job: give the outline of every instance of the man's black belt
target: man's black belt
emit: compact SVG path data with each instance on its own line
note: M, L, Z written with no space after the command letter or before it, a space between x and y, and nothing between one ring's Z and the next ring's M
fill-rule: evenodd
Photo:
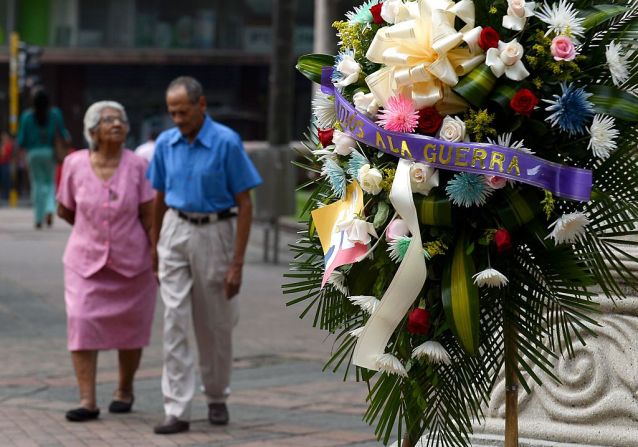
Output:
M219 221L234 217L238 214L228 209L215 213L211 213L206 215L199 216L195 216L189 215L179 210L175 210L180 218L190 223L197 225L202 225Z

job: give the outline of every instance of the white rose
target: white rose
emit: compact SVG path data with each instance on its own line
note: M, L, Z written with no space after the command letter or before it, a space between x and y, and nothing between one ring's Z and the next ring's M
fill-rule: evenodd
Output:
M408 7L404 4L402 0L388 0L383 2L381 10L381 16L386 23L394 24L406 20L409 16L409 12Z
M440 138L446 141L453 142L460 142L465 139L466 127L464 122L460 118L456 117L446 116L443 121L439 133Z
M369 164L366 164L359 169L359 170L357 179L362 189L369 194L376 195L380 193L382 189L381 187L381 183L383 179L382 173L376 168L371 168Z
M439 174L437 170L423 163L414 163L410 169L410 181L413 194L414 193L419 193L423 195L428 195L431 189L439 185Z
M520 61L523 55L524 51L523 46L515 39L507 43L499 42L499 49L501 52L500 57L503 62L506 66L511 66L515 64Z
M351 218L337 224L336 228L339 231L346 231L347 236L349 241L353 243L358 243L366 245L371 242L371 235L377 238L379 238L374 228L373 224L357 218Z
M525 0L508 0L508 7L507 14L515 16L521 18L525 17L526 12L525 7Z
M336 87L345 87L352 84L356 83L358 81L361 68L359 64L355 60L352 56L348 55L342 55L341 59L337 65L336 70L345 76L342 80L335 83Z
M378 112L379 106L375 99L373 94L371 93L364 94L363 92L358 92L353 96L353 100L356 110L370 117L375 117Z
M350 154L354 149L356 142L354 139L345 133L335 129L333 135L333 143L335 147L334 152L339 155L346 156Z

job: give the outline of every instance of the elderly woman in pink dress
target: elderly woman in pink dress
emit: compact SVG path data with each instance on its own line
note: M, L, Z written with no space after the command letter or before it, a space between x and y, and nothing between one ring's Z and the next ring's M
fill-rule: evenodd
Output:
M149 342L156 298L157 285L152 268L149 237L153 192L145 176L148 162L123 147L128 133L128 122L124 108L116 102L100 101L90 106L84 118L84 132L91 149L78 151L65 158L58 195L58 215L73 226L63 258L65 273L65 296L68 331L68 342L80 392L80 406L67 412L66 417L69 421L80 422L96 419L100 411L96 402L96 371L98 350L118 349L119 358L119 383L109 407L111 413L130 413L134 401L133 386L134 376L139 365L143 349Z

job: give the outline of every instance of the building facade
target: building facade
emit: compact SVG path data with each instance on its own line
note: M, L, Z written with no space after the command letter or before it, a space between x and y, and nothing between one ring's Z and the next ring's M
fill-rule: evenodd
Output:
M0 24L6 24L0 31L0 45L4 47L0 61L7 74L9 57L7 39L12 28L19 32L21 41L44 48L39 75L55 103L62 108L76 147L83 146L81 131L84 111L94 101L108 99L119 101L126 107L131 123L130 147L144 140L152 127L166 127L170 125L164 107L164 91L169 81L178 75L193 75L203 83L212 117L235 128L247 140L263 140L266 136L269 68L271 48L271 18L272 0L182 0L178 2L169 0L0 0ZM314 1L298 0L295 33L295 54L312 52ZM294 137L299 138L306 127L309 119L310 86L306 80L297 74L295 81ZM3 76L0 88L1 121L6 128L7 102L7 79Z

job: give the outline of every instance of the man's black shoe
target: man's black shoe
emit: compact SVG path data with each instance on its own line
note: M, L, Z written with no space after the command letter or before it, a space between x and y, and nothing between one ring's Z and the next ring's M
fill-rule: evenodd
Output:
M154 433L162 435L176 434L182 432L188 431L190 427L190 423L187 421L183 421L178 419L174 416L167 416L164 422L154 427Z
M210 423L214 425L227 425L229 421L229 415L227 407L225 403L212 403L208 405L209 410L208 417Z

